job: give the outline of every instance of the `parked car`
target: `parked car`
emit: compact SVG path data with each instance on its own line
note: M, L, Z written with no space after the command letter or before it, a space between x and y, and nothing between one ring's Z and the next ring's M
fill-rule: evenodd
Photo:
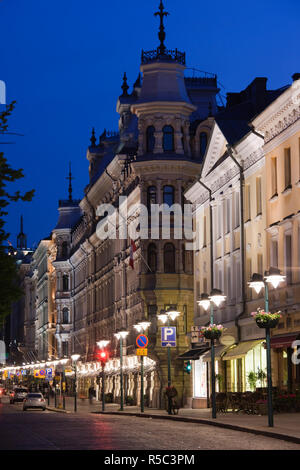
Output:
M41 393L28 393L25 398L23 402L23 411L25 411L29 408L41 408L44 412L46 408L46 401Z
M24 388L15 388L13 392L10 393L10 403L13 404L16 402L23 402L23 401L28 393L28 389L23 387Z

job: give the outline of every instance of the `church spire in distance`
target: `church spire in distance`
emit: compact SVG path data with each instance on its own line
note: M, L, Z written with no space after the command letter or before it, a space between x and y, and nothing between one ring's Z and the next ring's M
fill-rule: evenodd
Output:
M169 14L168 12L164 11L164 6L162 0L160 1L159 10L159 11L154 13L154 16L159 16L160 18L160 26L158 36L160 41L160 45L159 48L160 54L164 54L166 47L164 43L166 36L164 25L164 17L168 16Z
M23 231L23 217L21 214L20 223L20 231L17 237L17 249L22 250L27 249L27 238Z
M72 195L72 181L74 178L73 176L72 178L71 166L71 162L69 162L69 176L65 178L68 180L69 180L69 185L68 189L69 195L69 201L72 201L73 200Z

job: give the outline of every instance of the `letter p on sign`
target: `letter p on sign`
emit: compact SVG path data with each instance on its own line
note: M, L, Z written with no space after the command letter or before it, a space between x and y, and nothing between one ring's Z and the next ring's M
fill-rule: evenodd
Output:
M161 339L162 347L176 347L176 327L162 327L161 330Z

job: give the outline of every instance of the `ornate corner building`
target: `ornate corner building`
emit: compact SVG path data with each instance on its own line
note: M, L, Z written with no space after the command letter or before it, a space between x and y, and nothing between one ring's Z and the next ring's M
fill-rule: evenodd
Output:
M139 362L136 356L136 333L132 326L145 319L150 321L148 357L145 363L145 390L150 406L162 407L164 391L167 382L167 350L161 347L160 327L157 323L157 313L171 306L181 312L177 325L177 347L172 349L172 384L176 386L180 398L191 395L190 382L184 375L182 361L176 358L189 347L187 334L192 325L194 312L193 275L193 255L185 249L185 240L174 238L174 215L170 215L171 227L169 238L152 239L149 227L149 239L137 239L132 267L130 260L131 237L100 240L96 228L103 218L98 212L98 207L108 203L118 208L120 197L127 197L128 214L135 204L141 203L148 207L153 203L171 205L175 203L184 204L183 194L200 170L211 127L212 115L217 112L216 96L218 92L217 79L214 75L185 78L185 54L175 50L168 50L164 44L163 7L161 2L159 14L161 21L159 37L161 46L152 51L142 53L140 73L131 91L124 73L121 96L117 100L117 110L120 116L118 132L104 131L98 141L94 129L87 153L89 164L89 182L82 201L73 201L71 193L68 201L59 201L59 221L52 234L56 255L52 262L55 273L55 308L56 328L55 332L56 350L61 358L75 352L80 354L79 377L80 393L85 394L91 384L97 385L94 365L96 342L102 339L109 339L111 359L108 365L107 391L118 397L120 393L119 345L113 334L124 329L130 332L123 347L126 394L139 402Z

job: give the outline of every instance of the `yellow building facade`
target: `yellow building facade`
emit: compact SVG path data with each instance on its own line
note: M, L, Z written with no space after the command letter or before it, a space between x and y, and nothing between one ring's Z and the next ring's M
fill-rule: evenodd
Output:
M278 288L270 291L270 311L282 311L282 317L277 327L272 332L271 346L272 354L273 384L281 390L294 391L300 386L300 369L293 359L293 354L296 350L294 341L300 338L300 172L300 75L295 73L293 84L262 113L252 122L256 130L264 135L264 148L266 164L266 193L265 191L267 226L267 266L278 267L286 277L286 282L280 284Z

